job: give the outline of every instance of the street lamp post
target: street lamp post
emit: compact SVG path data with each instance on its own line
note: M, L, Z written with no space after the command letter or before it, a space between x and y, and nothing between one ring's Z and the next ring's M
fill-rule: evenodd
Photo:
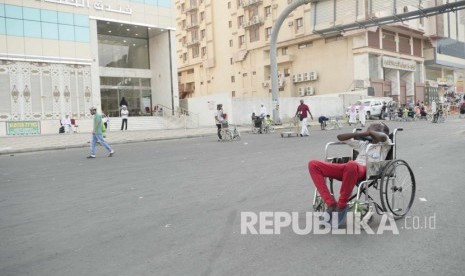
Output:
M279 17L277 19L275 24L273 25L271 34L270 43L270 59L271 75L272 97L273 121L277 123L281 123L279 112L279 90L278 77L277 54L277 39L279 31L284 21L290 13L300 6L308 3L317 2L317 0L296 0L286 7Z

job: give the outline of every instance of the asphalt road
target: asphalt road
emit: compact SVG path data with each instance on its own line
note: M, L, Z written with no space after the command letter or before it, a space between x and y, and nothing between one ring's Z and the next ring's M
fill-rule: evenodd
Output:
M398 158L407 160L415 173L417 190L415 202L410 214L414 218L397 220L398 235L388 231L381 235L370 235L363 231L358 235L314 234L298 235L289 227L274 235L241 235L241 212L312 212L313 185L309 178L307 164L310 159L322 159L326 142L335 140L336 133L351 131L348 127L340 131L322 131L312 128L310 138L282 138L277 134L244 134L240 142L220 143L213 137L115 145L116 155L110 159L100 146L95 160L85 159L89 149L75 149L0 156L0 275L135 275L453 275L463 275L465 264L464 180L465 121L453 120L440 125L423 122L388 124L392 128L400 125L406 130L398 135ZM370 225L379 225L380 218L376 216Z

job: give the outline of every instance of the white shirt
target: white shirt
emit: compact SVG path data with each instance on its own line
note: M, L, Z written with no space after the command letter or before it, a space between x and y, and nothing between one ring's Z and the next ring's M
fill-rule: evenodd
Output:
M267 110L266 112L266 108L267 107L263 106L260 108L260 116L264 116L262 117L266 116Z
M222 122L223 120L223 112L222 110L218 110L215 117L216 119L216 121L218 124Z
M123 109L122 111L121 109L121 116L123 119L127 119L128 117L129 111L127 109Z
M355 161L361 165L366 166L367 154L368 156L368 162L377 162L385 160L388 153L392 146L383 146L379 145L375 146L372 146L368 152L366 152L367 146L371 143L368 141L364 141L349 139L350 140L342 141L351 147L359 153ZM388 145L393 142L389 138L385 141L378 144L384 144Z
M65 118L62 119L61 122L62 125L71 125L71 123L70 119L65 117Z

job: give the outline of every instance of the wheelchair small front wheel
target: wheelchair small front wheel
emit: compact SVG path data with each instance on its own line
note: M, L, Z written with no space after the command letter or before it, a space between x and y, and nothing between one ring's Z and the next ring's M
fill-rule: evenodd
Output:
M393 160L388 163L381 174L380 189L380 197L382 206L385 211L389 212L397 219L404 217L410 210L413 204L415 196L416 184L414 175L409 165L403 160Z
M326 208L325 204L321 196L317 195L314 202L313 207L314 212L325 212Z

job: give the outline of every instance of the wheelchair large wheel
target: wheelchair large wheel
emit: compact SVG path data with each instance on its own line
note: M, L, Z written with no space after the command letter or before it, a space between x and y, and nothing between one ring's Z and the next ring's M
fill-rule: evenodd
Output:
M233 140L240 141L241 139L240 133L239 130L235 129L234 128L233 135Z
M403 160L393 160L388 163L381 174L380 189L380 197L382 206L385 212L389 212L397 219L404 217L410 210L413 204L415 196L416 184L414 175L409 165Z

